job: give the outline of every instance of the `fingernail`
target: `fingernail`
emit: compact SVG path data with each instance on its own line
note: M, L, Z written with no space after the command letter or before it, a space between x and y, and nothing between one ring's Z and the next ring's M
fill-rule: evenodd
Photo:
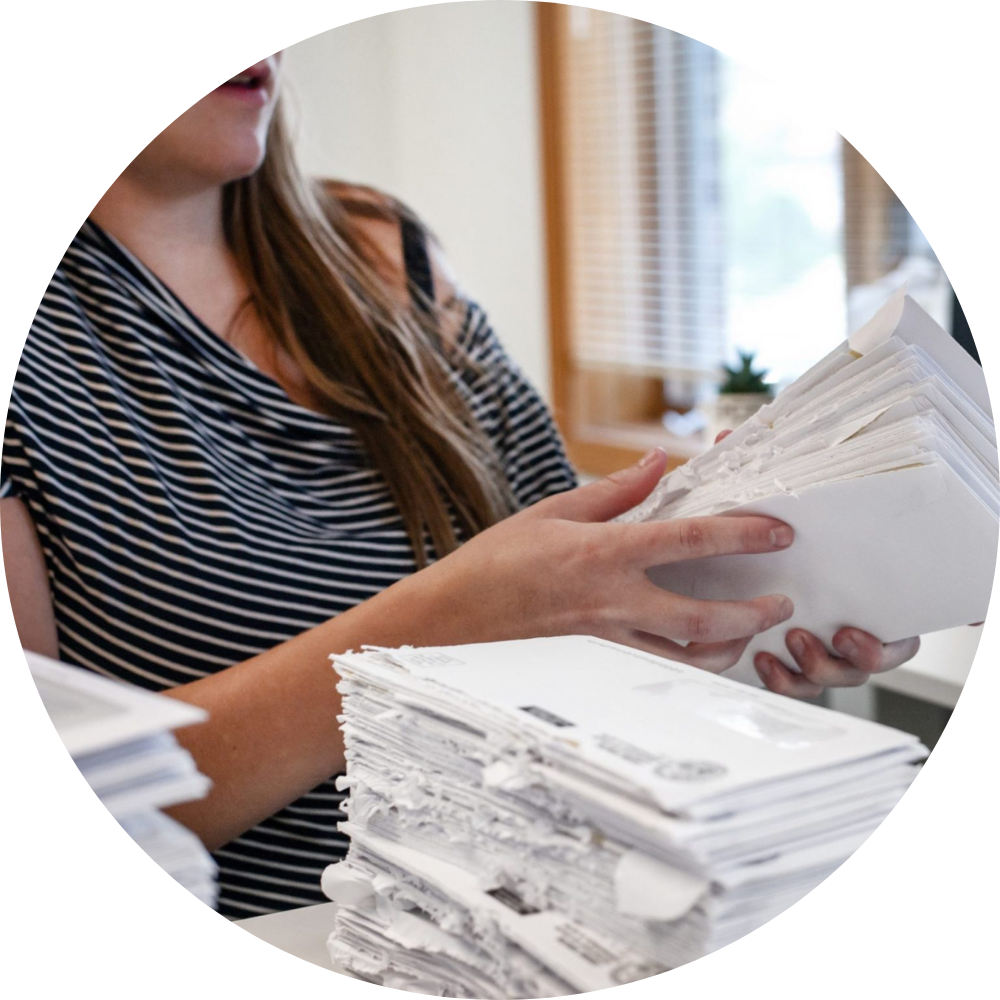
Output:
M773 671L773 664L770 658L767 654L760 654L756 659L755 666L759 673L769 678Z
M652 449L641 458L637 464L640 467L644 467L649 465L657 459L664 451L660 446Z
M785 548L792 544L794 535L792 529L786 525L782 525L771 530L770 535L770 542L774 548Z
M836 650L849 659L853 659L858 655L859 649L857 643L849 636L838 637L835 643Z
M781 621L786 621L794 614L794 603L787 597L783 597L780 607Z
M807 648L805 640L801 633L796 632L792 632L787 639L787 645L791 653L798 659L803 658L807 652Z

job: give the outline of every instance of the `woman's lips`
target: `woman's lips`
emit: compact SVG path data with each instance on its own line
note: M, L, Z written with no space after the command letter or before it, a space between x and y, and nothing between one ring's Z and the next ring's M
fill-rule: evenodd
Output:
M265 106L269 97L269 83L273 74L267 61L261 61L233 77L214 91L243 101L254 106Z

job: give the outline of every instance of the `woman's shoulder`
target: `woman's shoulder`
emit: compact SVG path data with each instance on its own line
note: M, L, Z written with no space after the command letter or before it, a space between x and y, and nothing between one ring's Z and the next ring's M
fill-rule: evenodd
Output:
M451 340L459 335L465 306L460 301L455 275L442 246L432 230L412 208L398 198L371 186L335 180L323 180L321 186L323 191L349 219L353 230L362 242L365 255L393 291L400 302L409 305L413 284L431 297L443 316L452 318Z

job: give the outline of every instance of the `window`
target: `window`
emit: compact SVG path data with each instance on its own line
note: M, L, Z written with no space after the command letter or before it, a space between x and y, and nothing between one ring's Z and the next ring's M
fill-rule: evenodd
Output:
M780 88L693 39L640 21L587 8L540 3L538 15L548 222L554 406L574 461L583 472L601 474L619 467L654 443L667 443L677 464L707 446L703 435L667 435L664 414L694 412L711 399L721 367L741 350L753 351L778 385L791 380L868 318L895 287L909 279L911 292L947 326L951 292L943 273L906 211L871 166L836 133L817 122Z

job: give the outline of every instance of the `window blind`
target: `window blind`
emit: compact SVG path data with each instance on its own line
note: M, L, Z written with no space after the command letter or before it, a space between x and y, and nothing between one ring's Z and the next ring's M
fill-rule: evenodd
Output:
M778 378L792 378L844 336L885 288L887 275L932 288L943 304L944 276L905 209L864 158L777 88L693 39L641 21L592 9L560 5L551 22L559 33L559 60L561 196L565 207L566 313L573 364L580 369L655 375L671 385L709 385L737 349L756 351ZM943 318L935 300L922 303Z
M538 3L537 9L551 324L553 404L572 459L585 472L605 474L628 464L653 445L666 445L675 465L706 447L697 415L680 420L667 414L708 408L723 370L741 350L755 353L755 364L777 386L792 380L869 318L901 282L944 326L950 323L950 288L909 214L870 165L814 114L806 99L688 37L620 15L557 3Z
M713 111L715 97L712 68L715 52L687 38L632 19L585 8L568 8L564 24L564 119L562 155L568 232L569 310L572 343L579 366L701 378L715 373L724 345L721 285L722 271Z

